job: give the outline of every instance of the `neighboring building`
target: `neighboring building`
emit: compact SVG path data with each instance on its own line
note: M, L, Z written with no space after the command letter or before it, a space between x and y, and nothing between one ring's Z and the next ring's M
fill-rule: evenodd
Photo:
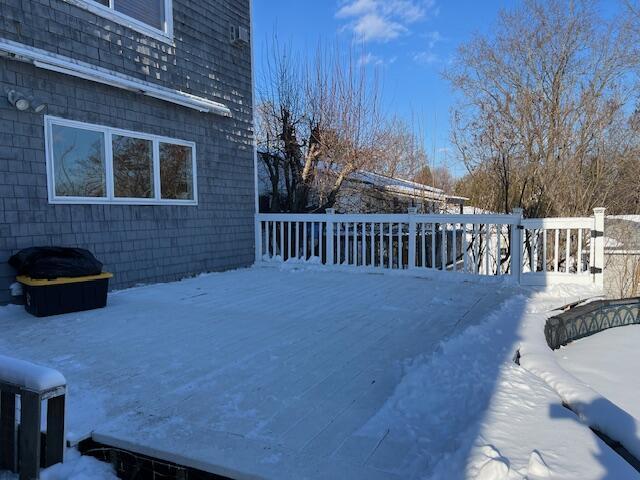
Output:
M419 213L447 213L453 209L457 213L461 212L467 198L447 195L443 190L430 186L403 179L366 171L360 171L349 175L340 190L334 207L338 213L406 213L409 207L416 207ZM273 190L268 173L263 161L259 161L258 166L260 212L267 213L271 211ZM317 186L311 197L317 199L319 190L325 185L333 183L333 176L321 170L316 182ZM286 191L284 180L280 180L279 190Z
M251 49L249 44L250 0L0 0L0 96L0 174L0 302L10 301L8 288L16 275L5 261L20 248L42 245L80 246L92 250L116 276L112 285L119 288L146 282L168 281L205 271L220 270L252 264L254 257L254 176Z
M448 195L441 189L400 178L395 178L367 171L352 173L341 190L336 205L337 211L347 213L406 213L409 207L416 207L419 213L444 213L452 209L460 211L464 206L466 198Z

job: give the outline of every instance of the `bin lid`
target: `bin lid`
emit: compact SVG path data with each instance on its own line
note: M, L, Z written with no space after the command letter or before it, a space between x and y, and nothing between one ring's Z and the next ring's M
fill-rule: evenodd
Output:
M98 275L95 275L79 277L62 277L54 279L34 279L28 276L21 275L17 277L17 281L22 284L27 286L36 287L59 285L75 283L79 283L112 278L113 274L108 272L104 272Z

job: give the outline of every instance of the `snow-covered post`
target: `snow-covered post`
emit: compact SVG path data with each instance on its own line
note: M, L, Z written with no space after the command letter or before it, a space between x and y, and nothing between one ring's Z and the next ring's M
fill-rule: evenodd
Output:
M2 355L0 355L0 454L0 469L14 470L19 466L20 479L38 479L41 465L48 467L63 461L65 442L65 408L66 380L62 374L53 369ZM46 430L46 444L41 452L42 404L47 399ZM16 439L16 424L15 407L17 396L20 401L20 422L19 434Z
M596 286L602 289L604 288L604 265L605 261L604 252L604 246L605 208L594 208L594 224L592 234L592 240L594 243L594 264L591 269L593 276L593 281Z
M409 207L408 210L409 223L408 244L408 269L414 269L416 265L416 221L414 217L417 213L417 207Z
M334 216L336 212L335 208L326 209L326 218L327 216L326 225L326 260L325 264L332 266L334 263Z
M514 217L514 221L511 227L511 237L510 241L511 245L511 272L513 277L516 282L520 282L521 272L522 274L523 254L523 230L522 226L523 212L523 208L515 208L511 211Z

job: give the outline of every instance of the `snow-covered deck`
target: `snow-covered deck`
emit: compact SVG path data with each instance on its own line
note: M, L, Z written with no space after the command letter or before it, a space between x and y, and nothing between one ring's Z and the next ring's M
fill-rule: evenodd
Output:
M68 436L76 440L92 435L98 441L234 478L318 478L381 479L420 478L435 468L448 472L447 457L457 458L456 472L463 468L475 438L491 438L492 433L479 424L492 397L502 388L513 401L510 412L518 411L519 398L510 383L500 380L503 362L514 353L519 316L526 302L525 291L507 284L447 282L402 276L256 268L199 277L172 284L154 285L113 293L106 309L41 319L32 318L17 306L0 308L0 353L58 368L68 380ZM587 454L601 444L584 428L563 421L569 440L562 441L575 452L574 440L585 442ZM519 446L511 463L528 462L532 446L512 439ZM495 324L472 330L467 329L491 317ZM530 424L532 407L527 406L521 425ZM463 338L450 346L440 347L447 338ZM548 417L548 402L535 412ZM547 429L547 437L556 441L555 429ZM510 435L502 430L497 437L508 440ZM484 456L476 462L480 467L487 462ZM602 465L618 461L607 457Z
M19 307L0 309L0 352L55 367L67 377L69 388L69 435L78 439L93 433L98 440L157 455L217 473L268 475L280 478L320 475L325 478L338 478L332 473L361 472L361 478L386 478L385 472L398 470L410 445L387 445L383 437L358 436L357 431L384 404L402 377L401 362L432 351L444 338L477 321L513 293L510 289L459 283L453 284L403 277L341 273L283 272L269 267L209 275L177 283L144 287L111 294L108 309L41 319L32 318Z

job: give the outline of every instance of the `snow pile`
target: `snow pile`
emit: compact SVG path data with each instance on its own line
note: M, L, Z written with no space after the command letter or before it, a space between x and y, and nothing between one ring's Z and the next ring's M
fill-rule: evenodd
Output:
M99 461L93 457L83 456L75 449L67 449L65 456L65 463L55 465L43 471L41 475L41 480L115 480L118 478L115 473L111 464Z
M416 451L407 457L422 461L423 478L444 479L470 478L480 480L567 478L636 478L636 472L578 420L574 414L562 406L561 399L544 381L512 361L513 354L524 340L533 322L541 335L548 309L576 300L581 290L557 286L554 291L513 298L505 302L499 310L489 315L482 324L470 327L456 337L441 344L439 349L430 356L417 358L407 365L404 377L387 403L359 432L364 436L374 436L385 430L390 440L410 437ZM406 465L406 470L395 472L401 475L414 469L416 465ZM554 355L544 343L548 356Z
M53 466L41 471L40 480L116 480L118 479L111 465L107 463L99 461L92 457L82 456L76 449L68 449L65 454L65 462ZM18 475L5 472L0 472L0 480L18 480Z
M374 436L388 429L391 437L410 438L418 452L413 456L424 460L428 469L437 467L438 462L456 451L463 453L469 449L463 445L469 438L478 420L490 402L496 376L496 371L512 354L513 337L510 332L499 328L509 321L513 312L520 309L526 298L519 296L507 301L499 312L491 314L483 325L469 327L462 334L443 343L432 356L415 358L406 368L405 376L383 408L361 430L361 435ZM448 460L445 470L452 468Z
M2 355L0 355L0 381L9 383L32 390L41 391L52 389L66 384L65 377L59 372L53 369L38 365L25 361Z

